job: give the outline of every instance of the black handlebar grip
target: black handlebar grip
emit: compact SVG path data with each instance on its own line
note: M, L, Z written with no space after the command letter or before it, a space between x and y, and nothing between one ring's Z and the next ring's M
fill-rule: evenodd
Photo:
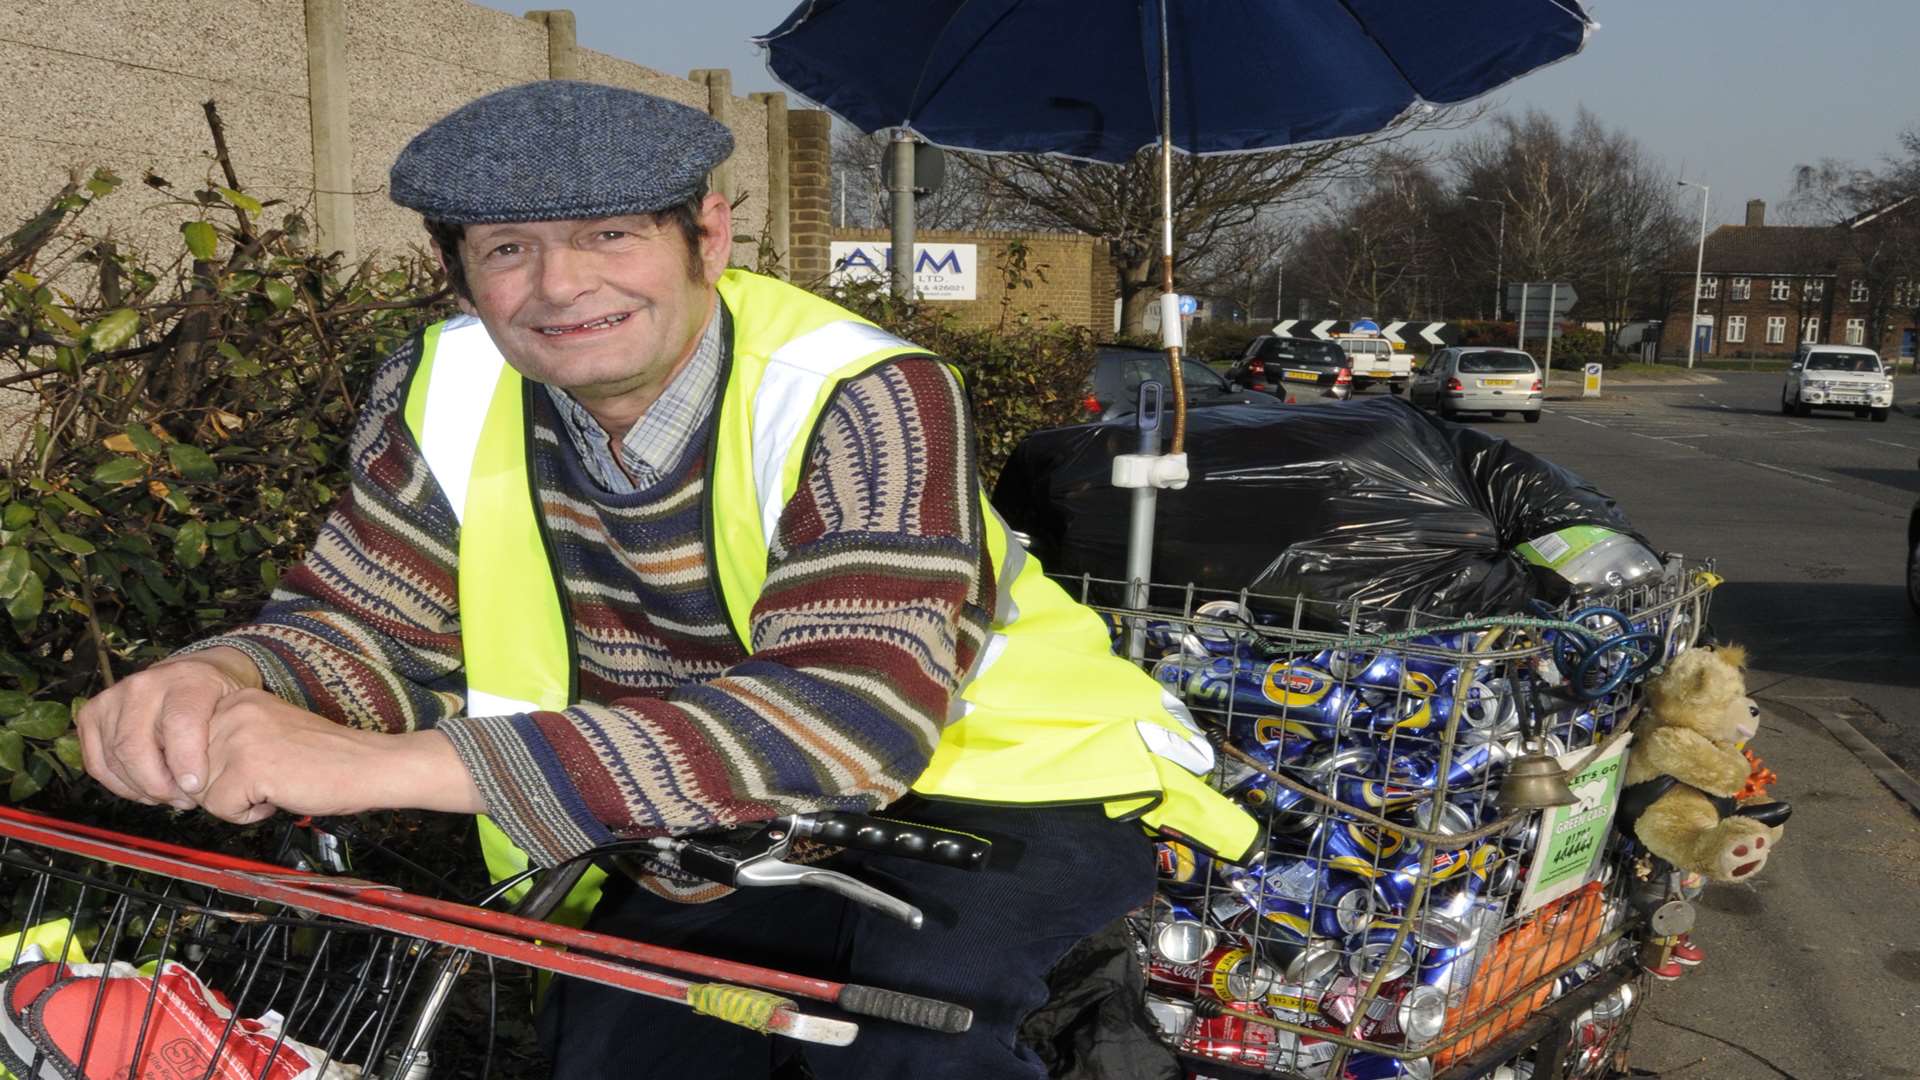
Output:
M970 834L864 815L841 813L817 813L810 815L813 824L807 836L824 843L925 860L961 869L976 870L985 868L991 852L991 842Z
M853 984L843 986L834 1003L847 1012L889 1020L937 1032L957 1034L966 1032L971 1026L972 1014L970 1009L951 1003L900 992Z

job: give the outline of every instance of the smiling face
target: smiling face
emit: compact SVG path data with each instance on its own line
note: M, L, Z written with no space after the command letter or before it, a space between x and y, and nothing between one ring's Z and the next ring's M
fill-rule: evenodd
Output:
M596 219L470 225L466 228L459 252L471 296L462 306L481 319L509 364L524 377L572 392L616 438L638 418L685 362L713 309L716 283L725 266L731 238L730 210L723 197L708 195L697 216L704 232L696 255L672 220L641 215Z

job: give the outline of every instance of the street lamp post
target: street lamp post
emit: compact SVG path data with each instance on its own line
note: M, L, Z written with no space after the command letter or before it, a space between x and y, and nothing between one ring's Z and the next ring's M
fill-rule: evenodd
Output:
M1496 294L1495 317L1496 321L1501 321L1504 315L1503 292L1503 272L1504 226L1506 207L1504 200L1491 200L1470 195L1463 195L1464 200L1482 203L1492 203L1499 208L1499 221L1496 254Z
M1698 187L1702 192L1702 206L1696 263L1695 286L1693 293L1692 313L1687 329L1687 366L1690 371L1694 366L1697 335L1697 320L1701 286L1709 195L1710 189L1708 185L1680 180L1679 187Z

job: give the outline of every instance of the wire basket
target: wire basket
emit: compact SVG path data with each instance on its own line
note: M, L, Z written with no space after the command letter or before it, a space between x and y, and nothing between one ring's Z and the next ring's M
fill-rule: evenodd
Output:
M1616 992L1636 966L1626 843L1607 829L1642 681L1698 638L1716 579L1708 566L1672 559L1663 573L1609 595L1523 616L1448 621L1424 614L1078 578L1062 583L1108 618L1119 650L1152 674L1206 732L1219 752L1212 782L1257 817L1262 836L1248 860L1229 864L1179 841L1160 842L1160 887L1151 907L1134 918L1152 1014L1168 1042L1201 1071L1354 1078L1485 1075L1501 1063L1487 1057L1581 986ZM1541 795L1566 792L1545 775L1501 793L1513 762L1539 768L1547 757L1567 766L1576 804L1543 844ZM1609 1016L1633 991L1597 1005ZM1138 604L1101 604L1122 595Z

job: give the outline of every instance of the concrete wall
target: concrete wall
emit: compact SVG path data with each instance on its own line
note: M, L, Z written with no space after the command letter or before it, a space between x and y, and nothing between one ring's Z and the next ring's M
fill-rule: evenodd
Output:
M980 263L973 301L939 301L940 308L953 310L961 325L984 327L998 324L1005 310L1010 319L1023 315L1087 327L1103 338L1111 336L1117 277L1111 265L1106 241L1080 234L1030 233L991 230L973 231L924 230L917 234L917 241L976 244ZM1034 279L1032 286L1010 287L1010 248L1016 243L1025 244L1027 276ZM830 235L833 240L891 240L885 230L832 229Z
M94 210L92 225L156 255L179 251L178 226L185 212L163 206L165 195L138 183L151 170L185 196L217 176L201 102L217 102L238 176L251 193L312 210L330 188L316 181L316 144L326 149L309 107L332 85L344 100L345 131L330 131L351 189L337 221L351 220L351 237L331 243L363 255L404 251L425 239L415 216L390 204L385 193L387 169L405 142L436 118L482 93L541 78L566 63L579 77L656 93L723 116L736 135L737 150L725 173L737 207L736 235L760 236L768 218L768 101L710 93L710 76L696 81L661 73L582 47L568 51L573 19L562 10L557 21L521 18L458 0L252 0L244 4L213 4L190 0L8 0L0 3L0 99L8 103L9 122L0 126L0 230L11 231L75 172L84 177L99 165L115 169L129 184ZM309 26L344 20L343 72L323 58L311 61ZM752 263L756 244L736 244L736 262Z

